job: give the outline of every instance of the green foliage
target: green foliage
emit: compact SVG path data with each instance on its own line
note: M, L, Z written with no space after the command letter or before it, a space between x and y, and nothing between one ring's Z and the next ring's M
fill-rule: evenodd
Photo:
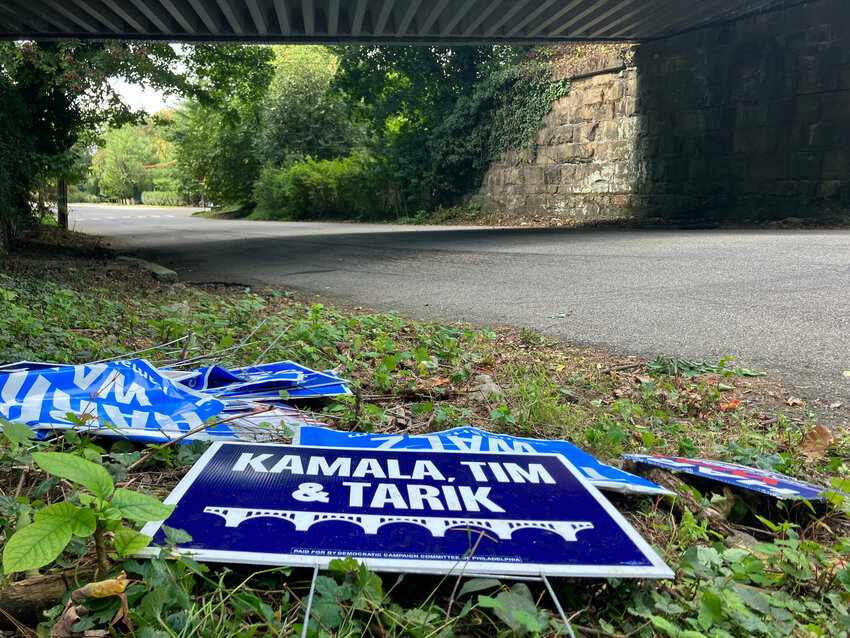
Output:
M112 129L105 134L103 147L93 156L93 175L97 180L100 193L107 199L112 201L125 200L140 200L142 191L153 189L153 174L142 166L156 164L161 158L157 158L157 149L151 139L142 133L143 128L126 125L118 129Z
M173 154L181 171L195 180L204 180L204 188L214 203L221 205L250 203L254 183L258 177L262 164L255 151L257 136L260 129L262 102L271 81L273 52L269 46L194 46L189 56L199 89L175 114L164 136L174 145Z
M429 179L436 203L448 203L478 187L489 163L501 160L506 150L527 151L533 156L536 152L537 132L545 115L551 110L552 102L566 94L569 88L568 80L551 81L551 65L545 62L533 60L504 67L490 74L477 84L470 95L459 98L452 113L434 130L428 141L430 156Z
M168 68L177 56L168 44L118 43L6 42L0 45L0 252L32 215L28 196L43 183L61 177L75 181L78 154L73 150L78 141L89 143L95 138L99 127L105 124L118 126L138 118L107 81L111 77L122 77L131 81L146 80L157 88L186 86L181 77Z
M354 131L346 113L346 105L328 90L337 68L337 56L325 46L298 46L275 47L274 76L262 106L261 129L256 141L256 148L261 163L274 167L280 167L308 157L318 160L330 159L348 154L353 144Z
M114 545L119 556L145 547L152 539L133 530L121 527L121 519L125 518L135 522L162 521L172 512L174 506L165 506L153 497L120 488L116 491L112 480L104 466L71 454L59 452L33 452L32 458L36 465L49 474L79 484L90 493L77 492L80 506L66 501L46 506L34 513L32 523L23 527L10 537L3 550L3 569L6 574L40 568L55 560L71 541L72 537L85 537L96 535L99 555L104 551L102 530L115 532Z
M4 253L9 243L25 223L32 220L34 213L29 204L30 192L38 178L37 152L34 138L18 123L28 118L27 107L24 97L17 91L11 79L4 73L0 73L0 254Z
M185 198L181 193L174 191L146 191L141 193L141 200L142 204L153 206L182 206L185 202Z
M490 71L512 59L517 51L503 47L395 47L365 46L347 48L341 53L339 70L333 84L346 96L356 122L365 122L367 129L367 148L377 162L378 183L382 184L385 198L393 204L398 216L410 216L412 211L432 208L437 202L432 200L433 175L429 171L429 165L435 160L428 146L433 133L451 114L462 97L471 95L477 85Z
M324 219L365 217L374 214L378 205L373 194L370 162L359 154L330 160L315 160L310 157L282 168L269 167L263 170L254 187L255 213L251 216L256 219Z

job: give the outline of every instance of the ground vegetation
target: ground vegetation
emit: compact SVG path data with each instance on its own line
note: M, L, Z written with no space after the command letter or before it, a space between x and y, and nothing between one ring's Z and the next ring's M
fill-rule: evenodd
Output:
M355 396L328 403L314 414L330 427L368 432L418 434L467 425L515 435L570 440L601 460L618 465L621 451L708 457L773 469L834 489L827 503L783 501L716 483L655 472L650 475L676 492L676 498L608 497L676 572L673 580L563 579L554 586L578 636L664 636L684 638L743 636L846 636L850 628L850 530L845 499L836 490L847 487L850 436L845 430L824 431L814 410L772 380L736 360L686 361L660 355L653 360L617 356L554 342L529 329L478 330L465 324L416 323L398 315L339 310L287 290L159 283L111 258L108 248L85 236L54 231L29 234L0 274L0 293L6 310L0 318L0 363L29 359L79 363L147 348L150 360L174 355L157 344L192 333L191 353L206 352L237 344L253 333L243 348L231 354L230 363L252 362L271 344L267 359L294 359L317 368L333 368L352 380ZM161 501L202 452L204 444L143 448L71 432L48 442L33 442L26 429L3 422L0 445L0 535L33 534L55 521L61 547L37 571L17 572L14 556L6 566L2 597L30 583L65 573L76 584L42 616L5 617L28 637L40 621L44 631L61 617L71 590L103 577L108 596L89 600L67 632L111 628L153 638L188 635L292 635L302 630L310 573L284 567L253 572L250 568L199 564L187 558L142 560L126 557L145 540L135 534L138 520L163 514L129 504L135 494ZM319 577L307 635L467 635L564 635L563 621L542 586L489 579L444 579L376 574L351 559L340 559ZM83 511L94 503L86 494L102 496L92 514ZM175 529L168 542L185 541ZM73 599L91 595L91 586Z

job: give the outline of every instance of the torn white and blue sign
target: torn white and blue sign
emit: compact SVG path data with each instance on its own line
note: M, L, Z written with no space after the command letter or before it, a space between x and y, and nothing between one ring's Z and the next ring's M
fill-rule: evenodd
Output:
M264 413L257 415L258 404L238 404L229 406L219 399L190 389L170 378L144 359L86 365L45 367L24 362L7 366L8 371L0 373L0 416L12 421L29 425L42 437L56 431L71 428L105 436L126 438L143 442L163 442L179 437L211 420L237 418L199 432L184 440L213 440L217 438L235 438L245 440L260 440L281 434L281 430L318 422L292 407L281 405L269 406Z
M355 432L342 432L320 427L301 427L292 442L297 445L402 450L418 450L515 453L554 453L563 455L574 466L597 488L631 494L668 495L673 493L644 478L602 463L586 452L566 441L523 438L491 433L472 427L463 427L426 435L371 434Z
M257 564L326 567L334 558L355 557L376 570L433 573L523 575L664 578L674 575L657 554L594 487L560 455L374 450L215 442L164 502L177 506L164 524L187 531L193 539L177 548L200 560ZM141 532L153 536L155 545L165 543L161 522L147 524ZM158 550L150 547L140 554L155 555Z
M626 459L715 480L753 491L761 492L780 499L801 498L807 500L824 500L826 488L800 481L779 473L727 462L701 459L652 455L623 454Z
M76 423L68 418L68 413L100 425L108 423L116 428L132 430L158 430L162 429L184 432L199 426L223 410L225 405L216 399L187 389L160 374L158 370L145 360L130 360L116 362L74 366L62 366L0 374L0 414L8 420L36 427L71 427Z
M284 361L228 370L219 366L214 366L193 370L180 378L180 382L189 388L224 399L235 398L272 401L284 399L314 399L352 394L346 381L332 371L316 371L290 361Z

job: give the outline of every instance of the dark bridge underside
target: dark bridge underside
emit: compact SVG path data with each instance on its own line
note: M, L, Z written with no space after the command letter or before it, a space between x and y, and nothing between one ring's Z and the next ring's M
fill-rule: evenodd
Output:
M507 43L561 41L569 39L621 40L645 40L663 37L748 14L798 2L799 0L0 0L0 39L118 39L143 40L294 43L345 42L403 44L460 43Z

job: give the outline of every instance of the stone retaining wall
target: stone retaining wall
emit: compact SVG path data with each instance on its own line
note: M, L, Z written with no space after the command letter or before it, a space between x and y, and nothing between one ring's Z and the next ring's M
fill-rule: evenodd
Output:
M692 218L743 215L750 218L804 217L850 207L850 11L845 0L817 0L638 46L634 65L626 65L617 53L561 67L555 73L573 77L571 93L555 102L539 134L536 158L509 153L503 162L491 166L474 200L485 210L539 214L582 220L636 216L687 216Z

